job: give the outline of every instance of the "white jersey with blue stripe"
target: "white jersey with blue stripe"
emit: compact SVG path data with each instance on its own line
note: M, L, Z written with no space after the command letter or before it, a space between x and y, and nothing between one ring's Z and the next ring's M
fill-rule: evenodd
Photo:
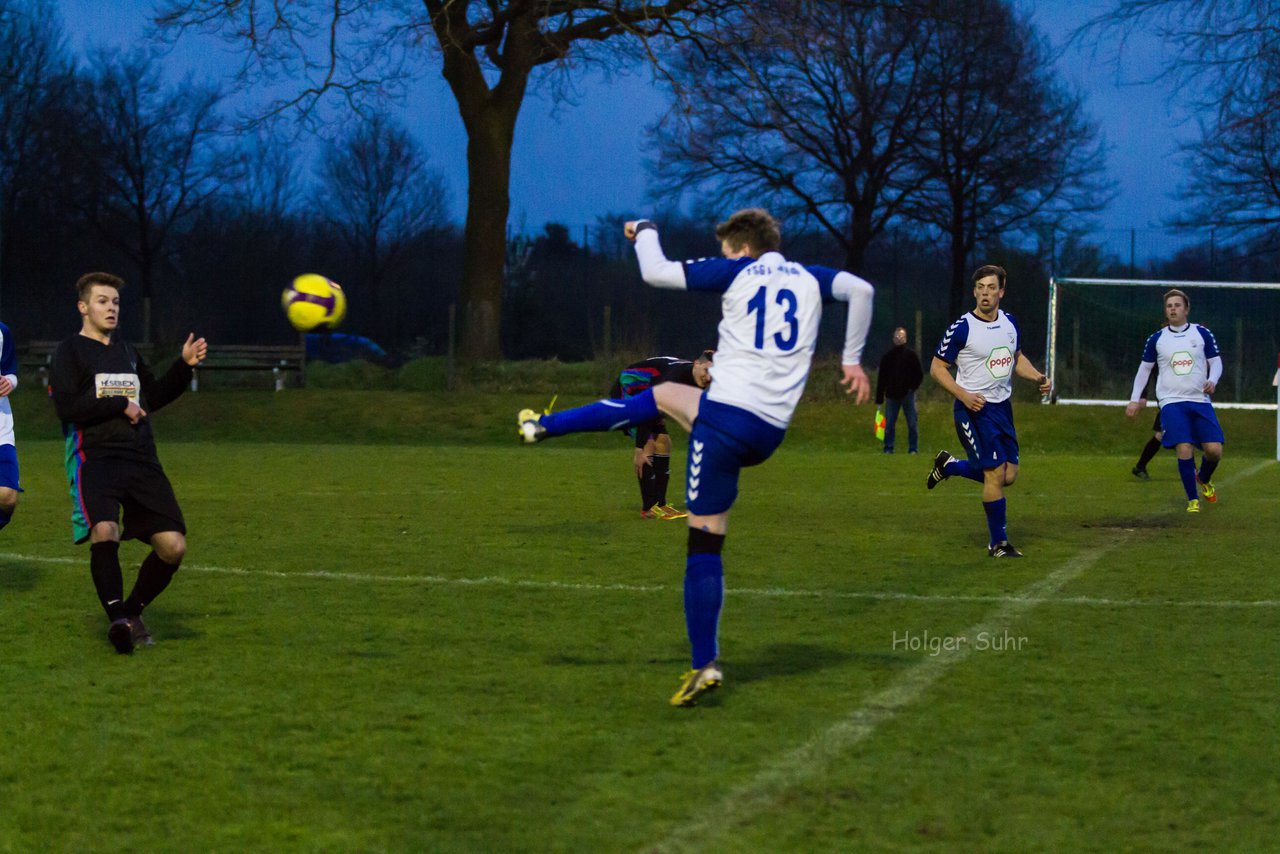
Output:
M1219 356L1216 340L1210 330L1194 322L1177 329L1167 326L1148 337L1141 361L1155 364L1158 370L1156 392L1160 406L1175 402L1210 402L1210 396L1203 390L1209 378L1209 360Z
M858 365L871 317L872 288L868 283L846 272L789 261L779 252L766 252L757 259L707 258L680 263L668 261L662 253L656 230L649 228L637 234L636 249L645 281L654 286L722 293L722 317L707 396L710 400L744 409L776 427L786 428L802 395L816 346L824 297L850 302L849 323L842 363Z
M972 312L967 313L948 327L934 355L943 361L956 366L956 382L965 391L981 394L987 402L995 403L1010 399L1017 355L1020 350L1020 330L1014 317L997 308L996 318L987 322Z
M6 378L15 389L17 385L17 364L15 347L12 334L8 326L0 322L0 374ZM15 444L13 416L9 396L0 397L0 445L11 445Z

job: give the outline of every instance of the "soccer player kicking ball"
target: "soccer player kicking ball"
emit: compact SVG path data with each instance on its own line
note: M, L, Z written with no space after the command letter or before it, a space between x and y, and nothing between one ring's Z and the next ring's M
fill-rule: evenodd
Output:
M1177 465L1187 499L1187 513L1198 513L1197 482L1206 502L1213 503L1218 499L1211 478L1222 456L1224 435L1209 399L1224 370L1215 337L1207 328L1188 321L1189 297L1182 290L1172 289L1163 296L1166 325L1148 338L1125 414L1133 418L1143 406L1142 395L1152 371L1158 367L1157 392L1160 409L1159 420L1163 428L1163 447L1176 449ZM1198 474L1194 462L1193 445L1200 445L1203 455Z
M997 265L982 265L973 274L975 308L951 324L934 354L929 374L956 398L953 408L956 430L967 458L961 461L945 451L938 452L925 484L930 490L944 480L956 475L982 483L982 499L989 532L988 556L1004 558L1024 556L1007 538L1004 488L1016 482L1020 455L1011 407L1012 381L1014 375L1037 382L1042 395L1050 392L1050 381L1021 353L1019 328L1013 317L998 307L1005 293L1006 271ZM949 371L954 364L957 376L953 377Z
M51 371L50 393L66 438L66 467L71 489L73 534L77 544L90 541L90 571L97 593L109 620L108 638L120 654L132 653L136 645L151 645L152 639L141 617L142 611L168 586L186 551L185 524L180 507L157 456L149 415L177 398L191 381L192 369L207 355L206 341L189 335L179 356L161 379L155 377L136 349L117 334L123 279L107 273L89 273L77 280L78 309L82 317L81 332L61 342L54 355ZM122 533L119 520L123 508L123 538L147 541L153 549L141 564L133 591L125 598L118 551Z
M684 586L686 626L692 649L692 669L685 673L671 704L685 707L721 684L717 633L724 592L722 554L728 515L736 497L740 470L764 462L779 446L803 391L815 348L823 299L832 298L849 302L841 381L860 405L870 398L870 384L859 362L871 319L873 288L853 274L791 262L780 253L780 226L766 211L757 208L738 211L715 228L724 258L677 262L665 258L655 225L647 219L625 223L624 236L634 241L642 278L653 287L722 293L722 316L709 389L665 382L626 400L606 400L551 415L524 409L518 416L519 433L526 444L580 431L602 431L649 422L664 412L690 432L687 472L688 539Z

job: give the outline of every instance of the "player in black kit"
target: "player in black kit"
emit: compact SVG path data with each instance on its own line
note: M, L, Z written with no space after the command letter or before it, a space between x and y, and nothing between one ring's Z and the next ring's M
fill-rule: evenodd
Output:
M52 361L49 392L62 425L66 442L66 468L71 489L74 542L90 541L90 570L97 593L110 621L108 637L119 653L131 653L136 645L151 645L152 639L141 617L142 612L168 585L186 553L185 523L174 492L157 456L149 415L177 398L191 381L192 370L207 354L206 340L189 335L180 355L162 377L156 378L136 349L117 334L123 280L109 273L88 273L77 281L78 309L82 317L82 330L59 344ZM133 591L125 598L118 550L121 537L150 543L152 550L141 564ZM123 533L119 521L123 509Z
M641 517L671 520L685 518L687 514L668 504L666 498L670 474L671 441L664 418L660 417L634 428L635 449L633 463L639 484L642 501ZM669 356L656 356L630 364L621 371L610 392L610 398L617 399L634 396L660 383L672 382L703 388L710 384L710 369L715 351L709 349L704 351L692 362Z

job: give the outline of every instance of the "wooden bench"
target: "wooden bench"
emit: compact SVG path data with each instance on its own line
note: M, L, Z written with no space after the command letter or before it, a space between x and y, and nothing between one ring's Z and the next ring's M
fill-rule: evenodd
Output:
M36 340L28 342L24 345L18 345L17 350L19 370L37 370L41 386L47 389L49 380L49 373L53 355L61 342L55 341Z
M305 372L306 354L305 345L300 342L296 344L284 345L210 345L205 360L193 371L191 390L197 392L199 373L206 371L272 371L274 378L276 392L284 389L288 372L297 372L300 385L305 385Z

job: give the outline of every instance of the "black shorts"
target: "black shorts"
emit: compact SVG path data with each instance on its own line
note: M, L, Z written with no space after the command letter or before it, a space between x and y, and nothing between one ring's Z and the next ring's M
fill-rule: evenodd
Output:
M164 532L186 533L185 521L170 482L159 464L117 459L90 459L82 462L73 474L71 488L73 503L73 528L76 544L88 540L91 528L100 522L119 522L123 510L123 528L120 538L149 541L154 534Z

